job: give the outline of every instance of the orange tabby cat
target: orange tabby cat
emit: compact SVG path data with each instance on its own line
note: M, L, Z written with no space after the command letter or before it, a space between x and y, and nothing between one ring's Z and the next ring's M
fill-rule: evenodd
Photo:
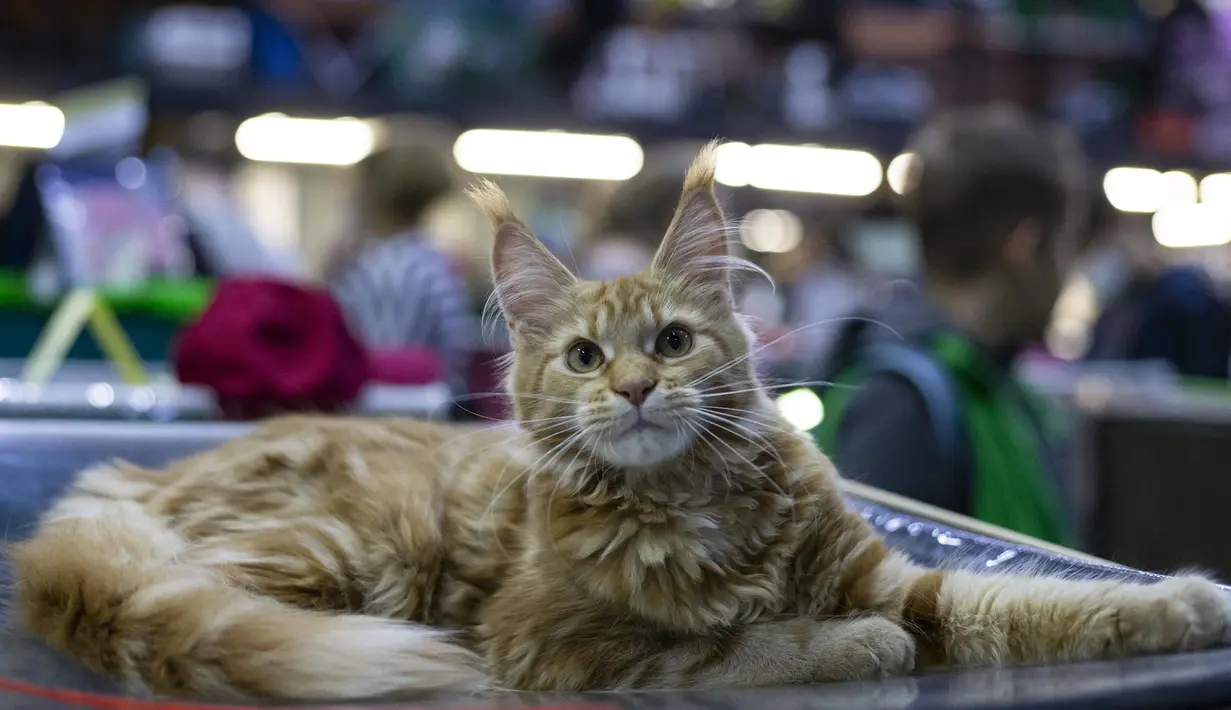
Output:
M424 423L302 417L270 421L255 434L153 472L122 464L88 470L44 519L36 537L15 547L16 598L23 626L91 667L160 693L277 698L348 698L426 689L495 687L547 690L750 686L879 678L908 673L915 667L1057 662L1205 648L1227 637L1230 603L1219 587L1196 577L1177 578L1149 586L919 569L885 546L864 521L844 507L830 461L779 417L752 370L750 332L733 310L725 222L712 190L715 157L711 146L689 170L678 212L652 267L644 274L602 283L580 282L527 231L496 186L483 182L474 195L495 222L494 279L516 348L510 379L519 426L473 431Z

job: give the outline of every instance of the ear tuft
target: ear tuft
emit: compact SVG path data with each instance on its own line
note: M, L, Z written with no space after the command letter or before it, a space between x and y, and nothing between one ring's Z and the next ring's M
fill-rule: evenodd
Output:
M504 192L489 180L480 180L468 189L469 197L490 217L495 229L492 256L492 272L495 297L510 326L515 344L527 342L548 332L563 297L576 279L529 230L513 210Z
M717 167L717 150L721 142L716 139L706 144L694 159L686 174L682 193L687 193L694 190L712 190L714 186Z
M509 224L518 225L524 225L514 211L506 195L500 187L490 180L481 178L466 189L467 195L489 218L496 228Z
M725 304L729 304L732 297L727 237L730 230L714 192L717 140L706 145L693 161L686 175L682 192L673 220L655 257L652 268L682 280L692 287L709 291Z

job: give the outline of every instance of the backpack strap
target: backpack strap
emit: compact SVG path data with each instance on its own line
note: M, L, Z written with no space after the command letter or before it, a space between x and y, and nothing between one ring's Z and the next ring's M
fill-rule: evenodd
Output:
M896 375L906 380L923 397L943 459L949 471L969 471L970 460L962 410L956 386L949 371L927 352L910 346L895 344L877 344L861 349L857 356L858 367L863 374L886 373Z

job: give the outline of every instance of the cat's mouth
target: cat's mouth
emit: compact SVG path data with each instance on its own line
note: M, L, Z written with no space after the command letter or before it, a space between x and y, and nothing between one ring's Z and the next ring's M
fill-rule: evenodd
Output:
M648 421L642 417L638 417L623 433L627 434L653 430L661 430L665 427L661 426Z
M655 464L675 456L688 446L690 439L675 423L669 410L653 409L628 411L608 430L608 434L599 445L598 454L610 463L620 466L631 466L640 467Z
M628 412L620 423L612 432L615 438L620 438L640 434L660 434L671 429L662 423L649 418L656 412L647 412L643 410L634 410Z

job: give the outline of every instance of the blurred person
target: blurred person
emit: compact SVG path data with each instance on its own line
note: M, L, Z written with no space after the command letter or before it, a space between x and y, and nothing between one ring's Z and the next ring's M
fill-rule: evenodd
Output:
M779 263L767 267L777 277L786 279L783 284L787 299L785 321L780 328L783 343L789 343L787 359L804 372L812 373L827 362L837 337L842 330L843 318L850 315L862 305L867 294L863 277L857 272L837 225L807 235L797 248L787 253L770 255L771 261Z
M362 208L366 223L362 236L341 246L326 263L326 280L353 331L373 353L374 366L381 380L414 383L437 375L457 394L466 392L468 365L477 340L477 325L464 278L450 258L429 243L421 225L427 211L455 187L451 170L434 146L417 144L386 148L368 157L361 165Z
M603 280L636 273L648 266L653 257L655 246L661 238L665 225L669 223L674 213L678 197L675 176L656 174L646 172L620 185L612 196L597 223L593 238L579 256L578 268L584 278L595 280Z
M816 435L847 477L1052 542L1068 542L1070 526L1063 495L1068 444L1047 405L1012 377L1011 364L1023 348L1042 339L1075 244L1068 228L1078 196L1078 151L1058 133L1013 108L993 107L956 111L925 126L915 138L905 208L921 242L922 274L917 289L898 289L886 307L865 312L867 319L850 321L840 335L826 377L837 384L823 393L826 415Z
M1087 360L1154 360L1168 362L1180 375L1226 380L1231 354L1231 309L1208 271L1197 265L1168 263L1145 220L1119 216L1102 191L1094 199L1083 270L1094 291L1102 311L1091 332Z

